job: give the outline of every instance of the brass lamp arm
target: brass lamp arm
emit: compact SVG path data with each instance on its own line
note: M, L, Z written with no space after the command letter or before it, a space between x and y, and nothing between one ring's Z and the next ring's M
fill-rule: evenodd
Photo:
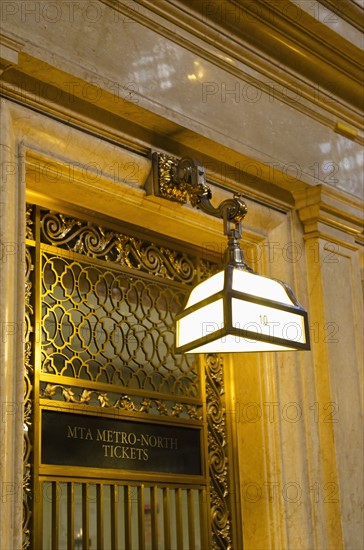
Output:
M206 183L206 176L205 169L198 160L190 158L182 158L175 167L173 173L173 180L178 185L181 192L187 193L191 205L200 209L204 212L215 217L223 219L224 225L224 234L228 236L228 247L225 254L225 259L226 263L248 271L252 271L250 267L245 263L243 252L239 245L239 240L242 235L242 229L241 222L247 213L247 207L240 194L234 194L233 198L227 199L221 203L218 207L214 207L210 201L212 195L211 190Z
M188 199L192 206L200 209L204 212L215 217L222 219L224 224L224 233L228 238L228 246L225 256L225 262L245 270L252 271L250 267L245 263L243 252L239 244L242 233L241 222L247 213L247 207L240 194L234 194L233 198L224 200L217 208L211 204L212 192L206 181L206 174L205 169L199 161L189 157L178 160L163 154L153 153L152 157L153 169L150 177L146 183L146 193L185 204Z
M182 158L175 167L173 171L173 180L178 185L181 192L186 192L192 206L200 209L204 212L215 217L224 219L224 233L229 236L233 236L237 238L241 237L241 221L245 216L247 212L247 207L240 194L234 194L233 198L227 199L221 203L218 207L214 207L210 201L212 195L210 187L206 183L206 174L205 169L198 160L190 158ZM232 222L236 226L233 228L229 227Z

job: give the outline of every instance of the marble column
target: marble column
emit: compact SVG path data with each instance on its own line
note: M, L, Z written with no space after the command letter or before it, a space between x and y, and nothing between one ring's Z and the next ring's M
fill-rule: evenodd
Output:
M14 550L22 547L23 455L23 413L24 323L25 269L25 187L21 171L21 163L18 162L20 146L14 139L11 116L7 101L1 98L1 184L0 207L1 266L0 273L0 328L1 332L0 363L0 388L1 416L0 431L1 497L0 532L1 538L0 547L5 550Z
M317 453L317 467L320 471L321 481L315 486L316 498L323 502L325 516L324 523L320 527L321 532L326 531L326 548L360 548L362 543L361 506L363 495L363 483L362 392L363 339L362 292L360 281L360 253L362 238L362 207L360 201L347 194L319 185L295 195L297 209L303 225L306 251L312 348L314 364L314 375L312 382L315 386L314 421L318 427L319 447L313 446L310 452Z

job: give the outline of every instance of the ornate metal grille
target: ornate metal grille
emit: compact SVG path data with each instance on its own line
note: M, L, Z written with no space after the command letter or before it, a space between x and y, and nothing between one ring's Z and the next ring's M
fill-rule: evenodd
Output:
M175 281L192 283L196 277L196 259L143 240L93 226L70 217L42 210L40 220L41 240L52 244L42 248L42 326L41 395L47 398L147 412L195 418L201 418L201 394L197 358L173 354L173 330L174 316L181 308L187 288ZM172 396L198 399L199 403L182 403L171 400ZM168 395L170 399L160 399L161 395ZM56 377L62 376L62 385ZM87 256L87 263L81 259Z
M196 278L196 259L182 252L178 252L165 247L156 245L152 242L123 234L118 232L106 230L101 227L92 226L85 222L56 213L42 211L41 226L41 238L43 242L53 244L60 248L72 251L89 257L107 261L115 264L162 278L184 283L191 283Z
M199 392L197 375L193 359L173 354L173 316L180 307L185 293L181 290L143 279L134 280L128 275L55 256L43 254L42 330L42 372L132 388L196 397Z
M228 466L226 424L226 412L223 402L225 391L224 387L223 366L222 359L215 354L207 354L206 359L206 400L208 424L208 453L210 477L210 489L212 544L213 550L231 550L232 546L228 476Z
M25 353L24 376L24 449L23 462L24 466L23 483L23 549L26 550L30 545L32 520L32 465L33 459L32 446L33 414L34 410L33 403L33 385L34 371L32 358L33 352L31 341L32 333L34 329L34 309L32 303L32 286L31 277L34 267L31 255L31 251L27 247L25 259L26 272L25 307L25 324L24 339ZM33 238L29 223L27 226L27 238ZM30 210L27 210L27 218L30 222Z
M24 548L31 547L32 509L30 490L33 471L32 462L37 459L33 450L33 408L53 401L66 404L72 403L74 407L108 408L148 415L152 414L200 423L208 420L209 431L207 452L211 479L210 485L212 548L231 548L231 537L228 501L226 441L225 433L224 410L220 399L223 392L222 363L211 355L203 367L206 373L206 405L202 393L205 383L201 378L199 357L175 355L173 349L174 316L179 311L190 286L217 270L213 263L145 240L106 229L72 217L30 205L27 209L27 253L25 403ZM57 499L52 501L52 517L58 514ZM57 483L56 478L42 476L42 482ZM200 516L201 536L205 538L203 520ZM189 511L188 522L192 525L193 514ZM206 501L201 500L201 514ZM37 541L43 535L38 530Z

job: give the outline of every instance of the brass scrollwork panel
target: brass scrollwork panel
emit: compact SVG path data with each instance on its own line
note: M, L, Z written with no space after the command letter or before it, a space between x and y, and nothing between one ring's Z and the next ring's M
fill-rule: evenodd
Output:
M47 242L89 257L101 259L125 267L131 268L163 278L187 284L193 282L196 277L196 271L193 259L184 253L161 246L157 246L155 243L140 239L117 232L108 230L98 226L93 226L85 222L53 212L42 211L41 228L41 237L43 242Z
M198 420L203 420L202 403L193 404L162 398L129 394L118 393L110 391L92 389L81 386L71 386L64 384L41 382L41 398L48 401L53 400L63 401L69 403L101 407L106 407L123 411L129 411L167 416L171 417Z
M127 387L194 397L199 394L195 359L173 354L173 331L174 315L180 308L185 296L184 291L160 283L141 279L137 280L117 271L110 270L43 253L42 271L42 372Z
M30 205L27 209L27 235L29 247L27 253L25 364L25 394L24 498L24 549L31 548L32 503L30 498L32 482L32 436L33 408L47 401L57 401L59 406L81 408L88 407L113 410L119 414L154 415L175 421L208 422L208 451L209 457L212 548L232 548L227 468L228 463L223 402L224 387L222 362L214 355L206 359L206 406L202 398L198 357L174 354L174 317L182 308L188 287L216 272L216 263L114 231L65 215ZM34 348L40 351L39 386L34 384ZM33 313L33 305L37 302L41 306L40 339ZM40 403L34 403L34 387L39 393Z
M208 423L208 456L210 475L211 522L212 530L212 550L231 550L232 546L231 527L231 512L229 506L228 463L226 433L226 412L223 405L224 386L223 365L221 357L215 354L208 354L206 358L206 404Z
M24 336L24 442L23 467L23 542L22 546L23 550L27 550L30 546L32 514L32 460L33 462L31 437L33 420L33 377L34 371L32 359L33 350L31 338L34 327L32 295L33 286L32 281L32 274L34 267L31 253L31 249L27 246L25 257L25 313Z

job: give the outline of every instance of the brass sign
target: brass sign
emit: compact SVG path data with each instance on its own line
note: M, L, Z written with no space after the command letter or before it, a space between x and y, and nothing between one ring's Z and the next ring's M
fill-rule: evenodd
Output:
M42 444L41 459L43 464L126 470L175 474L202 475L200 429L173 425L160 424L73 413L55 411L44 409L42 413Z

